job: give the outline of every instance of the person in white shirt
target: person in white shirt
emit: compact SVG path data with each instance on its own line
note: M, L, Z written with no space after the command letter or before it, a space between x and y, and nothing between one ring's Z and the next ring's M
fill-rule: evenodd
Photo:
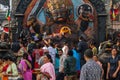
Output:
M62 49L64 55L65 53L67 56L67 54L69 50L68 45L65 41Z
M48 50L50 55L51 55L53 62L54 66L55 64L55 59L56 51L52 42L50 43L49 44Z
M58 53L60 57L60 65L59 63L60 67L59 65L59 71L57 75L56 80L63 80L64 78L64 62L67 57L67 55L65 53L64 55L62 50L61 48L58 52Z

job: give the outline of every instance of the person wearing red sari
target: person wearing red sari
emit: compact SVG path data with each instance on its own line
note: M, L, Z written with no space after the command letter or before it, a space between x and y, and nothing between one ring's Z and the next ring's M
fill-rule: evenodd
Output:
M9 65L9 63L8 65L6 59L8 58L6 57L3 58L4 62L3 65L2 72L6 72Z
M37 46L36 44L36 49L33 50L32 56L34 59L34 68L39 68L39 64L38 63L41 56L42 58L44 51L42 48L42 46L43 45L39 44Z

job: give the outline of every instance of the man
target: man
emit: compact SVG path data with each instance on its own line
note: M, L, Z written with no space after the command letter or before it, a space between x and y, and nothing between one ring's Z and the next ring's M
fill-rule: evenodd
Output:
M53 42L50 42L49 45L48 50L50 55L51 55L54 66L55 64L55 58L56 50L55 50Z
M76 72L77 74L76 69L76 60L73 56L73 51L72 50L68 51L67 56L67 57L64 62L64 70L65 78L64 76L65 79L63 80L76 80Z
M78 44L78 48L77 49L80 54L81 58L80 59L80 65L81 63L80 67L81 67L85 64L84 55L85 50L88 49L88 45L84 38L82 37L84 36L80 36Z
M69 50L68 43L66 42L65 41L62 48L63 54L66 54L66 56Z
M93 59L92 61L93 55L93 54L92 50L88 49L87 49L84 54L84 57L86 61L86 64L84 64L81 70L80 79L81 80L101 80L102 73L102 69L101 68Z
M58 52L58 53L60 57L60 59L59 70L56 80L64 80L64 64L65 60L67 57L67 55L63 53L62 49L61 48Z

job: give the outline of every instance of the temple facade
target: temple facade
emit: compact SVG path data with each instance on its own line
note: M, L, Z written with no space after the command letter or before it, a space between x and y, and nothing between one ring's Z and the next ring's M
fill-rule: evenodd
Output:
M109 2L106 0L61 0L59 3L59 0L23 0L25 1L19 0L11 0L7 1L3 0L1 1L0 2L1 4L10 6L10 2L8 1L12 1L12 6L15 6L13 7L12 8L11 15L13 19L14 22L17 22L17 24L14 24L18 26L18 36L23 29L23 28L27 27L27 21L33 16L36 18L39 24L39 25L42 29L42 33L46 32L46 33L50 35L54 33L69 32L71 31L72 33L76 34L76 30L75 32L76 29L79 37L82 33L85 37L94 38L99 42L97 43L104 41L106 38L106 29L108 28L117 29L118 31L119 25L119 17L117 17L120 13L115 13L116 20L111 20L111 18L114 18L113 11L111 13L111 5L114 3ZM119 11L119 2L113 5L114 9L114 10ZM68 31L63 29L63 28L68 29ZM84 20L85 19L87 20ZM85 25L86 24L88 25ZM81 27L82 26L84 27ZM101 36L102 35L104 36Z

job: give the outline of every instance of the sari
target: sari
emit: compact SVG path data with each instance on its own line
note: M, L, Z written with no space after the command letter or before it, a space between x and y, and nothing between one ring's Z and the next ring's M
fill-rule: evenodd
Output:
M41 66L40 71L44 73L48 74L52 77L48 80L55 80L56 76L55 77L55 72L53 64L50 62L46 63L45 64ZM42 79L45 80L43 79L47 80L46 77L44 76L42 76L46 78Z
M6 72L6 75L3 77L7 79L8 77L8 80L17 80L18 78L18 73L17 66L13 61L12 64L9 65ZM3 78L3 80L4 80L4 79Z
M3 65L2 72L6 73L4 72L6 72L9 65L5 63ZM5 76L2 74L1 80L8 80L8 76Z
M32 67L30 62L24 59L23 58L20 62L19 67L21 73L24 80L32 80L32 70L31 69Z

